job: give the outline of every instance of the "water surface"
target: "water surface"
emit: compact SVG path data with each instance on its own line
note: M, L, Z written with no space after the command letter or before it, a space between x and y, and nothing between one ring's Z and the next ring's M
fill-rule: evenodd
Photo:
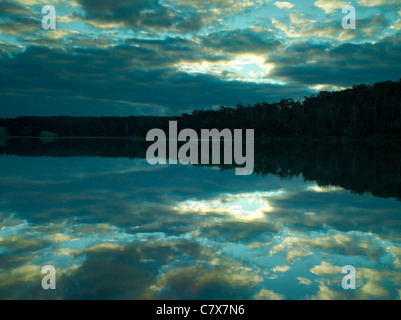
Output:
M379 152L370 146L348 146L271 144L260 147L257 152L255 173L249 176L236 176L233 168L206 166L150 166L144 158L146 146L139 141L41 140L3 140L0 147L0 299L399 299L401 292L401 217L399 156L395 150ZM41 286L41 267L52 264L57 270L57 289L45 291ZM357 270L357 289L343 290L341 267L352 264Z

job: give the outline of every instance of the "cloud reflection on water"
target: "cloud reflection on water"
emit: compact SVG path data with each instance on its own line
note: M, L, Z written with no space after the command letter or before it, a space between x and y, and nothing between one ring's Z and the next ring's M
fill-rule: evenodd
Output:
M0 188L4 191L0 200L0 298L37 299L292 299L366 299L399 298L401 286L400 202L366 195L360 196L338 188L324 188L298 178L284 180L272 175L264 176L237 177L229 171L224 172L196 167L172 166L150 170L142 160L86 158L25 158L1 156ZM57 290L48 293L41 288L41 266L53 264L58 270ZM346 291L341 288L341 267L349 263L357 268L357 291Z

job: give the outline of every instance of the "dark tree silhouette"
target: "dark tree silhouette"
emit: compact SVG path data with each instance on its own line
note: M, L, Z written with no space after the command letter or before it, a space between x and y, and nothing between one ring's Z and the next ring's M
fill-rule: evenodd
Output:
M388 81L380 82L370 86L362 84L343 91L333 92L323 91L316 95L307 97L302 101L295 101L291 99L284 99L275 103L260 102L252 106L239 104L234 108L220 106L218 110L196 110L189 114L185 114L175 117L146 117L142 116L116 117L25 117L0 119L0 132L3 136L7 134L11 136L35 136L54 134L60 137L131 137L144 138L150 129L155 128L168 130L168 120L178 120L179 129L192 128L199 132L202 128L233 129L254 129L256 137L263 140L271 138L299 139L376 140L401 140L401 80L397 82Z

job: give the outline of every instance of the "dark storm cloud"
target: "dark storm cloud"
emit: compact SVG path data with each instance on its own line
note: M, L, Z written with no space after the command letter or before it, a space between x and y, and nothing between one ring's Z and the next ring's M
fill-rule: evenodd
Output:
M247 243L255 242L261 239L263 241L279 233L280 229L276 225L263 221L237 221L225 221L201 228L200 232L207 239L220 242Z
M188 49L186 54L160 54L160 50L151 48L122 45L106 49L78 49L72 50L38 47L28 47L26 51L16 54L13 59L6 57L0 58L0 84L2 88L1 98L3 102L2 109L2 116L53 114L100 115L123 115L159 113L178 114L207 106L222 104L229 105L266 100L275 100L285 96L293 96L301 88L226 81L216 76L180 72L173 66L182 59L195 60L196 51ZM155 108L146 109L147 104ZM170 46L167 42L163 47ZM184 50L178 47L179 52Z
M358 29L352 33L339 29L337 19L312 24L301 14L294 11L286 16L290 27L308 39L289 42L292 38L281 33L274 34L272 30L277 29L272 21L272 28L248 26L239 29L229 28L223 29L213 28L215 22L231 13L246 12L247 4L230 0L214 1L197 5L197 1L187 0L162 3L157 0L103 0L99 1L79 0L77 10L62 19L79 20L94 27L90 33L80 27L75 30L59 30L45 33L40 26L40 14L30 12L30 8L8 1L2 2L1 9L6 13L0 23L0 30L10 36L19 37L19 45L0 42L0 81L1 117L25 115L75 115L79 116L132 115L179 115L184 112L223 105L234 106L238 103L251 104L261 101L275 102L283 98L300 99L315 92L312 88L318 85L345 87L368 81L398 80L400 72L400 34L385 37L374 42L344 43L335 40L339 37L347 37L352 40L368 39L391 24L385 17L378 15L358 20ZM269 72L263 69L267 65L253 64L248 71L241 62L241 55L251 54L269 65ZM145 39L131 34L149 31L159 34L166 30L166 36ZM267 83L261 83L246 74L252 69L260 81L265 78ZM205 25L209 26L208 33L192 33ZM207 69L196 73L200 66ZM62 22L63 28L69 24ZM285 85L271 84L279 82Z
M162 4L157 0L118 0L114 1L104 0L99 1L83 0L78 0L79 3L85 12L84 16L75 15L76 18L82 19L86 22L100 28L106 28L112 26L117 26L138 29L145 29L157 32L164 30L184 32L189 32L194 31L202 27L205 23L196 8L187 8L183 11L178 11L169 6Z
M8 0L3 0L0 4L0 12L5 15L10 15L8 16L23 14L31 14L32 12L25 7L18 4L19 3L12 2Z
M268 55L270 53L284 46L283 42L276 39L273 33L263 29L260 31L255 31L251 29L238 29L236 30L225 30L212 33L202 38L201 45L212 49L226 53L237 54L244 53Z
M130 55L131 61L136 63L137 68L144 68L146 65L146 70L155 70L165 68L175 68L176 65L182 62L193 63L204 61L216 63L227 62L229 61L229 57L210 48L200 45L194 40L190 40L179 37L167 37L166 39L158 40L130 39L125 41L125 49L128 53L133 49L138 51L134 55ZM172 70L172 72L176 72L176 70Z
M291 229L300 234L305 233L321 228L343 232L349 232L358 228L359 231L366 233L373 233L378 235L382 238L391 239L399 239L399 232L400 226L397 220L399 209L399 202L393 198L390 202L388 199L375 198L369 195L359 196L345 190L340 190L321 192L317 192L309 190L304 190L293 193L289 193L283 196L270 200L271 205L276 209L275 214L269 216L272 223L278 225L291 225Z
M25 7L18 4L14 2L6 1L2 1L0 4L0 11L1 15L0 24L0 33L5 34L13 35L17 35L29 33L36 29L37 29L38 23L40 23L38 19L38 15L34 13Z
M14 51L19 51L21 48L19 46L11 44L8 44L0 43L0 52L2 55L5 54L9 54Z
M396 80L400 77L401 71L400 58L401 60L401 34L399 33L392 37L389 36L376 43L363 43L359 44L347 43L336 46L329 44L312 44L308 42L298 42L289 47L271 60L275 62L275 67L272 72L272 76L292 83L303 84L328 84L344 86L350 86L354 84L365 83L373 83L384 79L391 80Z
M61 278L59 286L63 288L68 288L64 294L66 299L145 299L149 288L157 275L157 268L160 265L152 266L152 264L141 261L141 247L136 245L130 245L121 250L104 250L100 249L86 253L87 259L71 276ZM165 253L167 248L163 248Z

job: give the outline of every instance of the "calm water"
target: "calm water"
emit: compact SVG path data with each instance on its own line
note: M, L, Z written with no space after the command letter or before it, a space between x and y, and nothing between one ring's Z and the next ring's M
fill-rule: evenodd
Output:
M395 153L378 152L369 147L309 146L305 147L269 145L260 149L254 174L250 176L235 176L234 170L227 168L184 166L150 166L143 157L145 148L138 142L114 141L49 141L31 140L1 141L0 147L0 299L399 299L401 294L401 217L399 156ZM41 267L52 264L57 270L57 289L45 291L41 286ZM343 290L341 268L346 265L353 265L357 271L356 290Z

